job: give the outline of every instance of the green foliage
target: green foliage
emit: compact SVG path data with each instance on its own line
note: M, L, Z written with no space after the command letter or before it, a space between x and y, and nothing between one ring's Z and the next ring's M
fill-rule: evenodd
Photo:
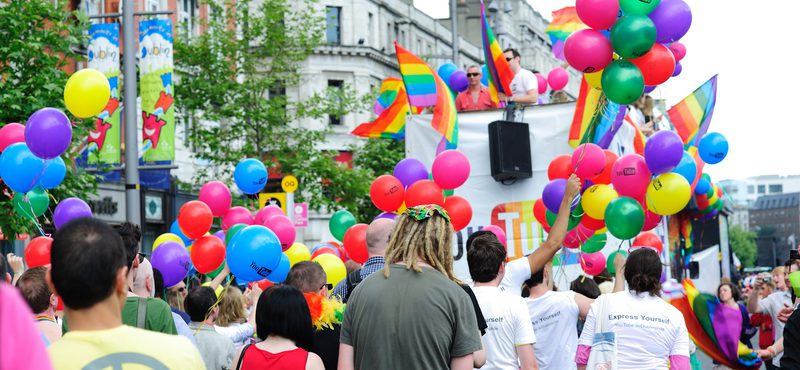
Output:
M0 125L15 122L23 123L36 110L46 107L53 107L65 110L63 99L63 88L69 75L63 70L71 61L84 59L74 50L87 42L88 21L82 12L67 12L67 1L37 0L14 0L3 4L0 8ZM57 200L72 197L84 198L97 190L94 176L86 173L75 173L72 169L73 160L64 155L68 170L63 184L48 192ZM36 231L32 221L18 216L13 210L10 190L3 186L0 190L0 228L5 235L10 238L19 233ZM90 121L78 121L73 127L73 149L85 140ZM48 212L39 223L45 224L52 213ZM51 202L51 211L56 203Z
M750 267L754 266L757 253L757 249L755 241L756 233L749 231L747 231L738 226L732 226L729 230L729 242L733 251L742 263L742 267Z

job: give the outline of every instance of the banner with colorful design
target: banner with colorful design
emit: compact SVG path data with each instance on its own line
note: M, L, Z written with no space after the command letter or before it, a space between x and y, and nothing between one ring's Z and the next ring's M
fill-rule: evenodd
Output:
M139 21L139 69L140 79L139 83L142 111L141 115L143 123L142 139L143 145L143 157L146 162L157 161L174 160L175 152L174 87L172 82L173 70L173 54L172 21L167 19L154 19Z
M120 144L120 121L122 107L120 103L121 88L120 79L119 26L118 22L108 24L94 24L90 26L89 31L90 40L88 46L88 67L100 71L108 78L111 89L111 95L105 110L96 117L94 129L90 130L88 135L88 163L93 165L100 164L119 164L121 151Z

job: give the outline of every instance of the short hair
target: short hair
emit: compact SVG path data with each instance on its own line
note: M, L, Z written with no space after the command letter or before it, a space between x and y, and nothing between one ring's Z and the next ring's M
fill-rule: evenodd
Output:
M17 287L34 314L40 313L46 310L50 304L50 298L52 294L47 284L45 279L47 268L43 266L39 266L28 270L23 273L17 282Z
M629 287L637 293L648 293L652 296L660 296L661 286L660 279L662 271L662 263L657 253L653 250L649 248L638 248L631 252L626 261L624 275L626 281Z
M320 264L310 261L301 261L292 266L284 282L284 284L293 286L303 292L315 292L319 290L322 285L326 283L326 273Z
M163 277L162 273L157 269L153 269L153 287L155 292L154 297L164 299L166 295L165 293L165 289Z
M468 65L467 70L468 70L472 68L476 68L480 70L482 74L482 67L481 67L477 65L474 64L469 66Z
M216 294L212 288L205 286L201 286L193 289L189 292L185 299L184 304L187 313L193 322L201 322L205 321L209 313L217 302Z
M220 326L225 327L235 323L240 323L245 321L247 317L247 312L244 306L244 298L240 289L235 286L228 286L221 294L219 306L220 307L219 314L216 324Z
M509 52L511 52L514 58L515 57L520 57L520 53L514 48L508 48L503 51L504 53Z
M0 252L0 281L5 280L7 275L7 264L5 256L3 256Z
M471 247L467 253L467 259L470 275L473 281L483 283L491 281L497 277L500 268L505 261L507 254L506 248L495 238L483 236L474 239Z
M730 289L733 300L737 302L741 300L741 290L736 285L729 282L726 282L719 285L717 291L717 298L719 298L720 294L720 289L724 286L728 286Z
M785 274L786 269L785 266L777 266L772 270L771 275L775 275L778 274L782 275Z
M469 235L466 242L466 250L468 251L471 247L475 239L482 236L489 235L495 236L495 238L496 238L495 234L490 231L484 230L478 230Z
M604 269L600 274L596 275L593 276L593 279L598 285L604 282L613 282L613 278L614 279L611 275L607 270L608 269Z
M307 351L313 351L313 329L309 307L302 293L296 288L290 285L276 285L269 288L260 295L256 310L256 329L258 337L263 340L272 334L291 340L299 347Z
M530 278L525 281L525 285L532 288L541 284L544 282L544 268L545 270L544 266L543 268L537 271L530 276Z
M83 309L91 307L110 296L113 292L116 284L116 276L120 268L126 267L126 256L121 237L112 228L102 221L92 218L81 218L71 221L57 230L54 236L51 251L51 276L56 292L63 301L66 307L73 309Z
M114 228L122 239L124 246L126 255L125 256L128 268L131 269L134 261L139 251L139 245L142 235L140 226L129 222L125 222L114 226Z
M601 295L601 291L597 283L592 279L584 275L581 275L570 283L570 290L576 293L579 293L591 299L595 299Z

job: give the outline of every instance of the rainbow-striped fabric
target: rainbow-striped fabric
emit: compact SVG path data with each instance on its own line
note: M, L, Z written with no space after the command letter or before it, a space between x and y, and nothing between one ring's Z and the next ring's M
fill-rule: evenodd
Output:
M482 35L482 43L487 69L489 73L488 80L491 97L493 102L499 104L498 92L502 92L507 96L513 95L511 91L510 84L514 77L514 74L510 67L508 62L498 41L494 35L485 16L485 9L483 1L481 1Z
M682 139L686 148L695 147L699 144L699 141L707 131L712 117L716 101L717 79L718 75L715 75L679 103L670 108L667 113L676 131Z
M582 29L589 28L580 19L577 14L575 6L573 6L563 8L552 12L552 21L544 31L550 36L553 52L558 58L564 60L563 53L563 47L566 40L572 33Z
M406 117L409 113L410 108L407 95L402 80L398 78L391 77L383 80L380 90L380 94L376 101L375 108L378 116L374 121L361 124L354 129L351 134L364 137L373 138L386 138L400 140L404 138L405 134L404 130Z

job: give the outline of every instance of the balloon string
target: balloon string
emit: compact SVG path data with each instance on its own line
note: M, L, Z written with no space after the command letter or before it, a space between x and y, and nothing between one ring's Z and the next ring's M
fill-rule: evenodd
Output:
M40 234L40 235L45 236L45 234L36 216L35 217L35 212L31 203L27 195L23 195L23 201L29 206L30 210L30 214L27 214L27 211L28 210L23 209L23 213L26 213L26 215L24 216L30 217L33 222Z
M33 188L39 180L42 175L46 172L46 170L53 161L52 159L47 159L49 160L44 160L44 164L43 168L39 174L33 178L32 182L29 185L30 188Z

